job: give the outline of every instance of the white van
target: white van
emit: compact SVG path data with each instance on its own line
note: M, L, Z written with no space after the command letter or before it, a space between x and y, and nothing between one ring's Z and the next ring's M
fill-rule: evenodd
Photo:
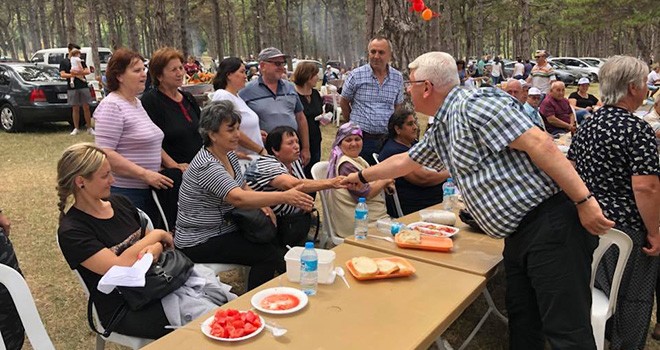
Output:
M60 48L54 48L38 50L31 58L29 62L43 64L59 68L60 62L66 58L68 53L67 47ZM92 60L91 47L82 47L80 56L90 70L90 74L86 76L88 82L93 85L96 93L97 99L100 99L102 95L101 93L99 84L96 80L95 68ZM104 75L109 60L112 55L112 51L108 48L100 47L98 49L101 68L100 75Z

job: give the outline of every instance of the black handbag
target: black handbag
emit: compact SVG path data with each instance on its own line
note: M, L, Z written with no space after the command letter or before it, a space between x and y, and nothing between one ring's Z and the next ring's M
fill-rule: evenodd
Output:
M260 209L249 209L235 208L227 214L225 219L229 222L234 222L238 227L240 233L248 240L254 243L262 244L274 242L277 234L277 229L270 217L266 216L264 212Z
M194 264L185 254L178 250L166 250L160 254L158 262L150 266L145 275L145 287L129 287L117 286L116 288L124 299L124 303L114 313L108 325L103 333L98 332L93 323L92 316L92 303L91 296L88 302L88 321L92 330L106 337L114 330L121 319L125 316L127 306L131 311L139 310L152 302L159 302L164 297L182 286L188 279L193 271ZM144 237L148 220L140 214L141 232L141 237Z
M277 221L278 225L277 226L279 242L282 247L287 245L294 246L303 246L307 240L308 234L312 224L313 212L317 210L313 208L313 211L308 213L299 213L282 216L278 216ZM318 223L317 221L316 229L318 235ZM316 240L316 234L314 238Z

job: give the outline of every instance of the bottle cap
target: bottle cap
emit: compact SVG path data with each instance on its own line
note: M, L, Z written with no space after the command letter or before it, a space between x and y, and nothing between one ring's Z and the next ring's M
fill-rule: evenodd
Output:
M358 202L362 203L366 203L366 199L364 197L360 197L358 201Z
M313 250L314 246L314 242L309 241L305 243L305 248L307 249L312 248Z
M453 182L453 180L450 176L449 179L448 177L446 181L449 182Z

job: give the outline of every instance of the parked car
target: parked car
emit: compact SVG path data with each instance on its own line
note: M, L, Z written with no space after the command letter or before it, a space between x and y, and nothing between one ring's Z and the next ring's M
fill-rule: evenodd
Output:
M60 78L59 70L50 66L27 63L0 63L0 124L6 132L17 132L22 130L26 124L31 124L44 122L71 121L71 106L68 102L67 91L68 82ZM94 90L90 85L90 92L95 100ZM94 102L89 106L93 110L98 103Z
M67 47L61 48L54 48L38 50L31 58L29 62L48 65L59 69L60 62L67 57L68 51ZM91 47L82 47L80 57L90 70L90 74L86 75L86 78L89 83L94 86L97 97L101 98L102 94L100 90L99 82L96 79L96 70L93 63ZM103 47L99 47L98 49L100 64L100 76L104 76L107 65L112 55L111 49Z
M555 76L566 85L577 85L578 80L583 76L581 75L577 75L567 70L566 67L560 64L549 62L555 71ZM510 77L512 75L514 66L516 62L514 61L510 61L505 64L504 69L506 75ZM533 65L537 64L533 61L529 62Z
M598 78L599 68L588 63L580 59L572 57L553 57L548 59L549 62L558 62L563 64L569 68L577 70L583 73L588 74L588 78L593 82L597 82Z
M324 67L319 61L315 60L298 59L294 58L293 60L292 58L292 67L294 72L295 70L296 68L299 63L304 62L311 62L315 64L316 64L319 69L319 71L318 76L320 80L323 80L324 71ZM293 72L290 72L292 74Z
M602 58L590 57L581 57L580 59L585 62L592 65L600 68L607 60Z

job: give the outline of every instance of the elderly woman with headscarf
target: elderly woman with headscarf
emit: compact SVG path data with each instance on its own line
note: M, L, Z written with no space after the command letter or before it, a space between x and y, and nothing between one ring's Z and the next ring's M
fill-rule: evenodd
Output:
M352 235L354 230L354 215L355 207L360 197L365 197L369 212L369 221L374 222L379 219L387 216L384 197L382 193L385 189L394 190L394 183L392 179L373 181L354 188L333 190L330 204L333 215L331 219L333 228L338 236L345 237ZM363 139L363 133L358 125L349 122L342 125L338 130L335 140L332 145L331 154L328 169L328 178L333 178L337 176L343 176L364 170L370 165L359 155L362 149Z
M625 269L617 300L616 313L610 318L607 336L610 340L610 349L644 349L652 308L660 248L659 214L660 202L660 163L656 150L655 136L651 127L632 113L644 102L648 89L644 81L649 69L643 61L627 56L613 56L600 68L600 90L604 106L598 109L593 116L585 121L574 138L567 157L576 163L576 169L593 195L602 206L604 214L616 222L616 228L628 234L633 242L633 248ZM595 278L596 287L609 292L618 255L613 249L604 256Z

